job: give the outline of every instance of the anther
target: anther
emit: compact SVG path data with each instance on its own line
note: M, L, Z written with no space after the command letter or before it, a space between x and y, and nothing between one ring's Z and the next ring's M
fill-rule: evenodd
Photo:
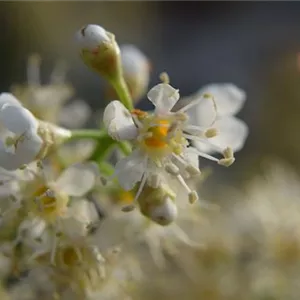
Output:
M199 199L198 195L196 191L193 191L189 193L188 196L188 197L190 204L192 204L199 200Z

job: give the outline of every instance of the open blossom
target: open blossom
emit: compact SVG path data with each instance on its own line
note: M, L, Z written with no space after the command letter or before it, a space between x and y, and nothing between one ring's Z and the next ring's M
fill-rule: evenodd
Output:
M213 95L217 109L217 113L215 117L215 111L207 101L199 101L197 105L186 112L190 118L190 123L195 125L204 127L211 123L214 118L216 118L213 126L217 130L218 134L215 136L210 138L211 145L198 140L193 140L193 145L198 149L207 153L211 153L223 149L227 146L230 146L234 152L241 150L248 135L248 127L243 121L233 116L238 113L244 105L246 98L245 92L232 84L226 83L224 84L212 84L202 87L192 98L191 102L196 98L201 98L203 94L208 94Z
M74 90L72 86L66 82L66 66L61 62L56 63L50 76L50 80L45 84L42 84L40 73L41 58L37 55L31 55L28 60L27 71L27 83L23 85L13 85L12 89L12 94L16 96L21 101L22 105L31 111L35 117L44 121L51 122L56 124L59 123L64 126L71 128L80 127L87 119L90 115L90 107L83 101L78 99L73 101L65 106L66 102L73 96Z
M103 120L109 134L116 140L132 140L135 144L135 149L129 156L122 159L116 164L116 175L121 186L126 190L130 190L134 188L137 182L141 182L135 200L138 199L146 183L155 188L159 187L163 181L167 181L164 178L168 175L176 179L187 192L191 203L195 202L198 199L196 191L191 190L185 180L200 174L198 163L198 156L204 157L226 166L231 165L234 161L233 150L229 147L220 148L214 147L224 154L224 158L218 159L207 154L194 147L189 145L189 140L194 141L199 141L210 146L215 146L209 142L211 138L217 135L217 131L214 127L216 116L216 110L215 103L212 96L207 94L203 94L202 98L191 102L187 105L176 112L170 112L179 99L179 92L168 84L162 83L157 85L150 90L148 94L149 100L154 104L155 108L154 113L149 113L138 110L128 111L121 102L117 101L112 102L105 108ZM187 111L198 105L201 101L210 103L215 110L215 115L207 125L202 127L188 123L188 118Z
M27 201L29 210L36 215L49 222L56 221L58 217L62 217L67 216L68 209L67 206L70 200L70 197L81 198L85 195L96 185L98 178L98 169L96 164L87 162L89 163L80 163L72 165L62 172L62 173L55 181L50 178L47 178L47 174L40 175L36 175L37 179L32 182L32 187L28 187L28 192Z
M39 125L38 122L32 114L26 109L20 105L11 104L12 95L8 94L1 94L0 100L7 98L8 102L1 105L0 112L1 131L0 150L0 166L8 170L14 170L25 164L27 164L36 159L43 146L43 140L38 134L38 129Z
M42 122L35 118L31 112L21 105L19 101L11 94L7 93L2 93L0 96L0 121L1 125L0 130L0 166L7 170L15 170L36 160L41 159L46 155L51 146L59 143L70 136L70 132L69 131L46 122Z

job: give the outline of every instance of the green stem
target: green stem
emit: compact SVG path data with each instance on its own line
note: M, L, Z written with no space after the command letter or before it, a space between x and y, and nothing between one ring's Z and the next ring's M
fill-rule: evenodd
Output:
M100 161L104 160L107 155L108 155L109 151L115 144L116 142L109 136L107 135L102 138L98 140L98 143L90 157L89 160L92 160L100 162Z
M99 168L101 173L107 176L112 176L114 173L114 168L111 164L104 161L103 161L99 163Z
M69 141L71 140L84 139L91 139L98 140L106 137L107 135L108 134L104 131L97 130L93 129L84 129L80 130L73 130L72 133L71 137L67 140Z
M120 76L118 76L114 79L110 81L119 97L119 99L124 105L128 110L132 110L134 108L133 106L133 102L127 85L122 75Z
M119 142L118 145L123 154L128 155L132 152L132 148L130 144L128 142L124 141L125 142Z

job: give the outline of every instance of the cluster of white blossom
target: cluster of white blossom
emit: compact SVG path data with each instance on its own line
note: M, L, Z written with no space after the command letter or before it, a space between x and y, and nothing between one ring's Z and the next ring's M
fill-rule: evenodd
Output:
M214 161L223 166L230 166L235 160L234 153L242 148L248 134L247 125L235 116L243 106L246 98L245 92L232 84L212 84L204 87L195 94L180 100L179 90L171 86L167 74L162 75L162 81L147 92L150 75L149 59L133 45L118 46L113 34L97 25L87 25L76 34L80 55L86 65L106 79L113 89L118 100L110 101L103 112L103 129L79 129L91 114L91 109L82 101L76 100L66 105L73 94L73 88L65 83L65 70L61 63L55 67L49 84L42 84L39 76L40 58L35 55L30 58L28 68L28 84L14 86L11 93L0 93L0 198L0 276L4 288L8 287L7 299L84 299L133 299L139 281L147 272L144 268L145 256L149 255L155 265L161 268L166 264L166 256L175 255L180 244L199 250L203 245L194 233L201 221L200 214L207 209L214 209L213 205L202 205L197 192L204 173L199 167L199 157ZM133 107L145 94L154 106L153 111L143 111ZM110 153L115 153L117 161L114 165Z

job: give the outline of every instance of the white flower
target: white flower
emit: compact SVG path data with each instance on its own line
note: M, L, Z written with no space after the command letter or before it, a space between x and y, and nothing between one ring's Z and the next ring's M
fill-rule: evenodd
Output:
M65 82L66 72L66 65L62 62L57 62L50 76L50 81L46 84L42 84L40 72L41 66L41 58L37 55L31 55L28 60L27 71L27 85L14 85L12 88L12 93L21 101L23 105L33 113L36 118L49 122L58 123L62 113L62 107L68 99L69 99L73 96L74 92L73 88Z
M214 152L229 146L235 151L239 151L243 147L248 134L248 127L243 121L233 116L240 111L243 106L246 99L246 95L244 91L232 84L212 84L206 86L199 90L196 95L191 98L199 98L199 103L187 112L190 118L190 122L201 127L209 126L212 123L218 134L215 136L210 138L211 145L198 141L193 141L193 143L198 149L207 153ZM201 98L203 94L213 95L217 110L217 115L215 115L215 110L212 103L207 101L202 101Z
M2 130L7 131L1 135L4 136L5 140L0 140L0 166L8 170L14 170L36 159L43 145L43 141L38 134L39 123L31 113L30 111L19 105L19 106L6 103L1 106L0 113L0 121L2 125Z
M42 159L53 145L57 145L61 143L71 136L71 132L68 130L49 123L38 120L29 110L22 106L20 102L11 94L7 93L2 93L0 97L0 167L1 167L7 170L15 170L33 161Z
M146 182L151 185L160 186L160 182L166 181L162 178L159 178L161 174L168 174L175 178L188 193L190 202L195 202L197 199L197 193L189 188L185 179L201 174L198 165L198 156L202 156L217 162L222 165L228 166L234 162L233 152L230 148L226 147L219 149L223 152L224 158L220 160L200 151L193 147L189 146L188 140L197 141L201 141L210 145L210 139L216 132L213 127L213 122L205 127L201 127L188 124L188 117L184 112L199 104L198 98L176 112L171 112L171 110L179 99L179 92L168 84L162 83L149 90L148 97L155 107L154 113L148 113L138 110L134 110L130 112L118 101L111 102L106 108L104 112L104 124L112 137L117 140L133 140L136 146L135 150L127 157L119 161L116 165L116 176L118 177L120 185L126 190L132 189L136 183L141 182L136 197L137 200L140 195ZM212 97L205 94L200 101L209 102L215 105Z
M87 235L89 230L89 226L98 222L99 221L99 217L97 213L96 209L93 203L88 201L84 199L78 199L75 201L73 201L66 212L66 214L63 218L59 219L58 226L58 230L68 237L73 240L81 238Z
M66 169L62 173L56 180L52 180L46 173L41 176L37 176L39 181L34 182L34 188L33 195L34 201L32 201L32 194L29 198L29 204L32 209L28 209L48 221L57 220L57 217L67 216L67 206L71 197L77 198L81 198L89 192L98 182L99 176L98 167L93 162L87 162L85 163L78 163L71 166Z
M100 45L104 42L106 42L110 41L110 39L105 29L102 27L98 25L92 24L88 24L90 25L85 26L79 30L76 34L77 43L81 49L87 49L91 51L95 50Z
M147 58L138 48L133 45L123 45L120 47L121 53L121 58L123 70L123 74L126 82L128 83L129 89L134 100L139 100L143 96L146 91L148 87L150 74L150 64Z

